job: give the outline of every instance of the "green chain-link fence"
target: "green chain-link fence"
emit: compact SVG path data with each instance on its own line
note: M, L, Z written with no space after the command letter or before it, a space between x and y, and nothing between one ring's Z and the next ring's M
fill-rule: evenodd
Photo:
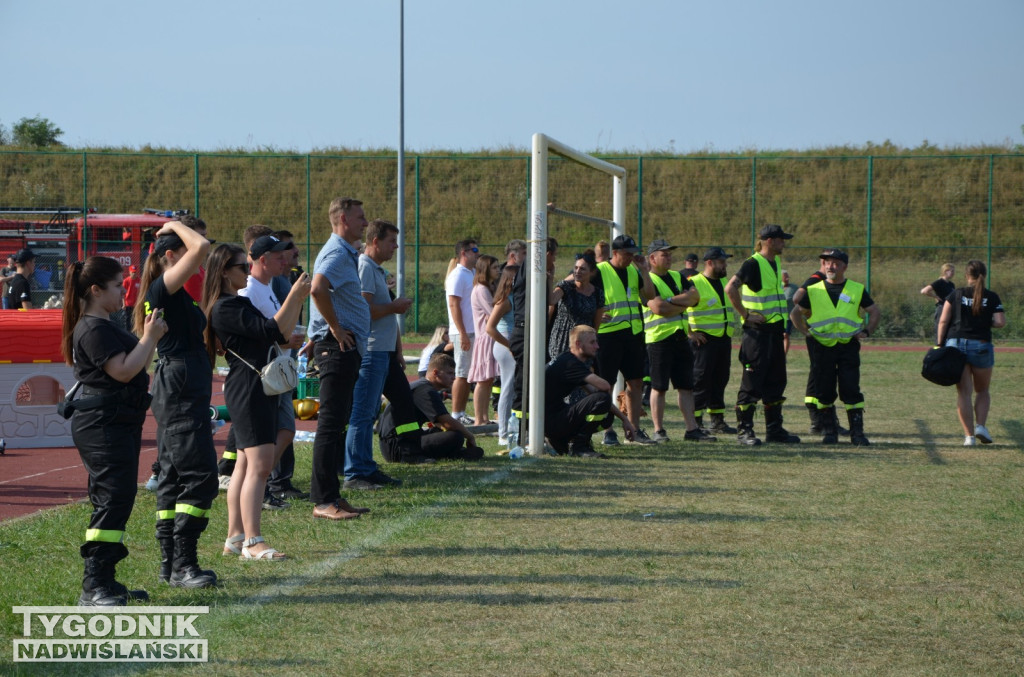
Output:
M775 222L796 233L784 261L797 285L817 268L817 254L825 245L846 248L851 255L849 277L865 281L883 310L882 334L889 337L924 337L931 331L931 305L918 290L938 277L939 267L946 260L958 265L958 283L967 260L976 257L990 265L990 285L1002 295L1011 320L1024 305L1024 154L983 155L731 157L603 157L628 169L627 231L642 244L660 236L694 253L712 245L723 246L739 259L750 253L758 227ZM94 208L103 213L139 213L143 208L190 209L209 223L211 236L221 241L240 241L243 229L254 222L292 231L306 255L306 269L330 233L326 214L329 201L340 194L363 199L368 217L396 219L396 157L370 156L3 151L0 155L0 207L73 205ZM407 156L405 239L406 295L416 299L407 328L427 332L445 321L442 277L455 240L477 237L482 251L499 257L507 240L524 237L530 180L527 156ZM550 200L565 210L611 218L610 180L568 161L553 159L550 168ZM608 236L601 227L552 215L548 227L563 245L560 273L570 271L572 254ZM1002 335L1024 336L1018 322Z

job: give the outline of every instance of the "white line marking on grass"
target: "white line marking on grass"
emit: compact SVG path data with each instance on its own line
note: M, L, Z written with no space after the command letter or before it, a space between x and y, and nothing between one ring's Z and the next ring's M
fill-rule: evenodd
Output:
M458 502L476 492L481 487L505 481L517 467L533 464L537 459L530 457L515 462L514 464L490 474L470 485L445 495L432 504L424 506L396 520L386 522L378 529L357 541L341 552L311 565L303 572L293 576L278 584L268 586L245 600L231 605L232 610L250 610L252 605L261 605L291 593L321 579L341 565L364 555L364 551L379 547L422 520Z

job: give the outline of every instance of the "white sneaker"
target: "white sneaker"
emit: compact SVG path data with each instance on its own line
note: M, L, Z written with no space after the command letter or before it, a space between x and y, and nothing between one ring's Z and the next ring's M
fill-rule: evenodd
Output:
M509 442L508 438L499 436L498 438L498 442L499 446L508 446Z
M986 426L982 425L975 425L975 436L981 443L985 444L989 444L993 442L991 435L988 430Z
M966 436L964 442L963 446L967 447L968 446L977 446L977 440L975 436Z
M475 418L471 417L464 413L462 413L452 417L461 423L465 426L475 426Z
M156 491L158 484L158 476L154 473L148 480L145 485L145 489L152 492Z
M230 486L231 476L229 475L219 475L218 482L219 490L224 491L228 490Z

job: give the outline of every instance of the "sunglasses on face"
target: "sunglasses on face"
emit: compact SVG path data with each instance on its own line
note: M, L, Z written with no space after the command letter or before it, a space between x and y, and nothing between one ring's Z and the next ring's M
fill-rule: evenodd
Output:
M471 251L473 253L478 253L479 251L480 250L476 247L472 247L467 251Z
M242 262L240 263L233 263L226 267L231 268L241 268L244 272L249 273L251 272L251 264L248 262Z

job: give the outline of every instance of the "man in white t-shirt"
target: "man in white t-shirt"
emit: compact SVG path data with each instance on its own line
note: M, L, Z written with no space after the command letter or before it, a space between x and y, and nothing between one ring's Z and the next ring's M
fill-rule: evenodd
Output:
M271 235L263 235L252 241L248 252L252 265L245 289L239 290L239 295L248 298L259 312L267 318L274 317L282 305L271 287L272 278L281 274L293 258L287 250L294 248L293 242L281 240ZM292 443L296 431L291 391L279 396L278 423L278 431L275 449L275 467L286 448ZM303 337L296 335L283 349L297 348L301 346ZM272 496L267 496L265 502L271 504L267 507L287 507L283 501L271 501Z
M465 424L469 420L465 413L469 390L468 376L471 364L474 333L471 299L475 267L479 251L476 240L466 239L455 244L456 267L447 275L445 286L449 323L449 337L454 347L456 367L456 376L452 388L452 417Z

